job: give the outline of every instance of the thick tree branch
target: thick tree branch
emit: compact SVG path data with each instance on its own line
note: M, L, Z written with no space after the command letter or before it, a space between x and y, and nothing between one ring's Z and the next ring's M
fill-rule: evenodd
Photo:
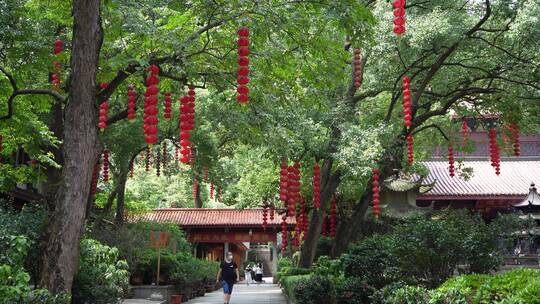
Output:
M412 133L413 135L418 133L424 130L428 129L433 128L437 129L442 136L448 141L450 140L449 138L442 129L442 128L435 124L430 124L421 127L417 129L413 132Z

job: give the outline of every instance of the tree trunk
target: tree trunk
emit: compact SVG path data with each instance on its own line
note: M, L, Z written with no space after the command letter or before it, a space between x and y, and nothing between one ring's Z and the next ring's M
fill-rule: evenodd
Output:
M311 217L307 237L303 245L299 262L299 267L306 268L310 268L314 260L318 241L320 237L321 229L326 210L329 206L332 196L335 192L341 180L341 176L339 172L332 174L331 170L333 162L331 159L326 159L323 168L323 186L321 194L321 208L318 210L314 210Z
M129 172L129 168L126 172L122 171L120 174L118 182L118 186L116 190L117 191L117 195L116 218L116 222L119 226L123 225L124 220L125 198L125 194L126 184Z
M109 195L106 203L104 207L104 212L107 213L112 209L112 206L117 196L121 186L121 181L120 181L122 173L121 172L119 177L118 175L118 178L117 183L112 191ZM124 185L125 187L125 182Z
M100 16L100 0L73 0L73 14L74 19L69 97L65 110L64 129L64 166L62 172L62 180L55 199L55 210L49 226L49 236L44 256L44 265L42 275L42 284L54 294L71 291L74 276L77 270L80 238L83 228L93 168L98 156L97 141L96 73L98 67L100 50L102 42L102 32Z
M44 192L43 194L50 210L55 210L54 205L55 195L61 182L62 171L56 167L46 166L45 170L46 180L44 183ZM63 141L63 135L64 131L63 124L63 106L61 101L56 100L51 109L51 116L49 119L48 126L51 131L58 140ZM62 151L62 143L57 147L47 147L53 154L55 162L62 166L64 162Z
M335 258L339 257L347 248L351 240L352 236L357 235L361 227L360 223L362 222L371 200L371 193L370 188L367 193L363 195L359 201L354 205L353 209L353 213L351 217L341 221L338 227L334 241L332 245L331 252L331 256ZM371 182L369 185L371 188Z

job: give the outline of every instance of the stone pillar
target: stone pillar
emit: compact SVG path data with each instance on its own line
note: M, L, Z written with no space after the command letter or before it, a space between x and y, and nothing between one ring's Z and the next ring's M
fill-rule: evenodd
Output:
M276 276L277 272L277 263L278 257L277 253L278 249L277 241L273 241L275 242L272 242L272 273L274 277Z

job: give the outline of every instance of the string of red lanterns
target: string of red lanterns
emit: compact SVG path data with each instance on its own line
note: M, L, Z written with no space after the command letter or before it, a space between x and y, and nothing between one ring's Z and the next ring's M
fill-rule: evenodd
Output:
M280 190L279 194L280 200L285 208L287 206L288 198L288 167L287 162L285 158L283 158L281 163L280 166Z
M167 92L163 95L165 95L164 100L164 118L167 120L171 120L172 118L172 108L171 110L172 104L171 92Z
M498 144L496 138L497 137L495 128L491 127L489 132L489 136L490 154L491 164L495 169L495 171L496 175L500 175L500 152Z
M104 100L103 100L99 106L99 119L98 128L102 131L104 131L107 126L107 119L109 106L108 105L108 100L106 99ZM99 87L103 90L107 88L108 87L108 83L101 83Z
M150 146L156 143L158 139L157 136L158 131L157 127L158 123L158 117L157 119L158 110L157 106L158 102L158 96L159 90L157 86L159 84L159 80L158 76L159 72L159 67L153 64L146 70L149 72L149 76L146 79L146 83L147 87L144 94L145 98L144 111L144 125L143 125L145 137L145 142Z
M54 73L52 73L51 78L51 82L54 90L59 91L60 87L60 78L61 66L61 62L57 60L53 60L53 69ZM57 39L54 44L54 47L53 54L57 57L62 53L64 44L63 40Z
M449 168L448 166L449 174L452 177L456 176L455 175L455 168L454 151L452 142L449 142L448 145L448 156Z
M271 206L270 204L269 217L270 215L270 220L273 221L275 217L275 208L273 204Z
M217 197L217 201L220 202L222 201L222 190L221 185L219 188L218 186Z
M362 75L361 55L361 51L359 48L355 48L354 51L354 86L357 91L359 89L361 85Z
M180 152L183 156L179 159L182 163L187 164L193 161L192 148L193 150L192 143L190 140L191 135L190 131L194 130L195 124L195 92L194 88L190 86L188 91L188 95L180 97L180 144L182 148Z
M133 158L130 162L129 171L130 169L130 177L133 178L134 174L134 160Z
M321 200L320 185L320 167L318 163L315 163L313 167L313 204L315 209L319 209L320 207Z
M103 180L104 182L108 182L109 180L109 152L106 148L102 153L103 161Z
M373 210L373 214L375 218L379 218L380 214L380 186L379 182L380 174L380 170L377 168L373 168L372 171L372 196Z
M402 92L403 96L404 119L404 125L407 129L411 127L412 125L412 105L411 100L412 102L410 87L410 79L408 76L404 76L402 80L403 82L402 86L403 90Z
M97 190L97 186L101 168L99 161L95 163L95 165L93 170L91 184L91 195L92 197L96 194Z
M330 225L330 237L333 238L335 237L336 233L336 217L337 201L335 196L334 195L331 201L330 208L329 227Z
M238 31L238 39L237 43L238 47L238 57L237 64L238 62L237 83L237 101L242 104L248 103L249 99L248 92L249 94L249 89L247 85L250 81L249 76L249 60L248 55L250 54L249 43L249 29L246 27L241 27Z
M393 2L393 6L394 10L393 13L394 17L393 21L394 27L393 31L397 36L404 34L406 30L405 29L405 0L394 0Z
M214 197L214 184L212 181L210 184L210 199L213 199Z
M205 167L203 168L204 172L204 181L207 182L208 182L209 172L208 167Z
M178 162L179 160L179 151L178 147L175 146L174 158L175 162Z
M136 118L136 102L137 94L135 90L135 86L131 83L128 87L128 93L127 91L128 98L127 113L128 111L127 117L130 121Z
M300 214L299 219L300 225L300 231L304 233L304 237L305 239L306 225L307 216L306 211L306 202L302 197L300 204Z

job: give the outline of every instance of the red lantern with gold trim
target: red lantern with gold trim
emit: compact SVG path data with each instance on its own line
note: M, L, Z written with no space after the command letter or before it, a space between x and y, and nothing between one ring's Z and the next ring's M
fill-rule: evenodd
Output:
M248 76L249 74L249 59L248 57L250 53L249 44L249 29L246 27L242 27L237 31L238 37L238 59L237 61L239 66L237 76L237 99L238 103L244 104L249 102L249 95L248 97L249 89L247 86L250 80Z

